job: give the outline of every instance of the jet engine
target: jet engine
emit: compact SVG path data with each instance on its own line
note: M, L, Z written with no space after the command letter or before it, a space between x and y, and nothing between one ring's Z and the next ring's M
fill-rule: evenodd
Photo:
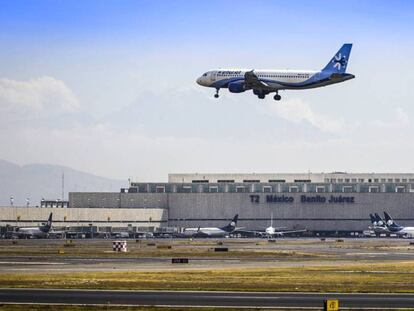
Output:
M240 93L245 91L245 85L244 81L241 81L237 82L233 82L229 83L228 88L229 91L233 93Z

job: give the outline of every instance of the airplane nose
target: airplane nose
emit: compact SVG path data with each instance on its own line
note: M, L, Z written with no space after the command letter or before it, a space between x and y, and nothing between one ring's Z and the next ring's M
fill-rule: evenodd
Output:
M197 84L202 85L202 77L200 77L196 80Z

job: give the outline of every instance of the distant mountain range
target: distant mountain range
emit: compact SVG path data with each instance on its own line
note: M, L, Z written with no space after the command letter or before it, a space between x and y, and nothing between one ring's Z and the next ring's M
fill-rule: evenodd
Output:
M62 195L62 174L64 174L64 198L68 200L68 192L80 191L85 192L90 191L94 192L109 191L119 192L121 187L127 187L127 181L116 180L101 177L62 166L43 164L33 164L21 166L15 164L4 160L0 160L0 206L10 205L10 197L14 197L14 205L26 205L26 198L30 198L30 205L34 206L39 205L42 198L49 199L61 199Z

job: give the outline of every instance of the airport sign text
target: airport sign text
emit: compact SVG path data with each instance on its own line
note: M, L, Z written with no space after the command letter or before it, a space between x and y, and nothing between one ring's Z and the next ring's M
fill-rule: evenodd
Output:
M299 202L303 204L310 204L314 203L325 204L351 204L355 203L355 198L352 196L332 195L328 196L316 195L301 195L299 198ZM282 195L266 195L265 203L294 203L296 199L292 196ZM261 199L261 195L250 195L251 203L260 203Z

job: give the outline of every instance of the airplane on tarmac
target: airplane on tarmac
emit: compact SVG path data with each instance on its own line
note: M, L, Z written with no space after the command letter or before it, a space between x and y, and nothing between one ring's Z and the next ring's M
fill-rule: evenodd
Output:
M238 214L236 214L233 218L231 222L227 225L223 227L208 227L188 228L184 228L184 230L181 234L185 237L225 237L232 233L236 228L237 223L238 219Z
M46 224L44 224L38 227L26 227L18 228L16 232L17 237L22 238L46 238L49 233L52 227L52 214L54 213L50 213L49 217Z
M280 101L279 90L294 90L316 88L346 81L355 78L354 74L345 73L350 55L352 44L347 43L343 45L323 69L319 71L301 70L266 70L244 69L215 69L206 72L196 80L199 85L216 89L215 98L219 98L219 89L226 88L233 93L241 93L250 90L262 100L267 95L275 91L274 100Z
M387 212L384 212L385 219L385 223L389 232L397 234L397 235L409 238L414 238L414 227L406 227L398 225L391 217Z
M307 230L306 229L292 230L286 230L285 231L286 227L273 227L273 212L271 212L270 226L265 229L264 231L262 230L246 230L238 229L234 232L236 233L255 236L271 238L274 237L282 237L286 234L290 234L297 233L306 232Z
M384 220L376 213L374 214L370 214L371 224L372 224L369 228L369 229L374 231L374 233L379 234L384 233L388 233L390 232L387 227Z

